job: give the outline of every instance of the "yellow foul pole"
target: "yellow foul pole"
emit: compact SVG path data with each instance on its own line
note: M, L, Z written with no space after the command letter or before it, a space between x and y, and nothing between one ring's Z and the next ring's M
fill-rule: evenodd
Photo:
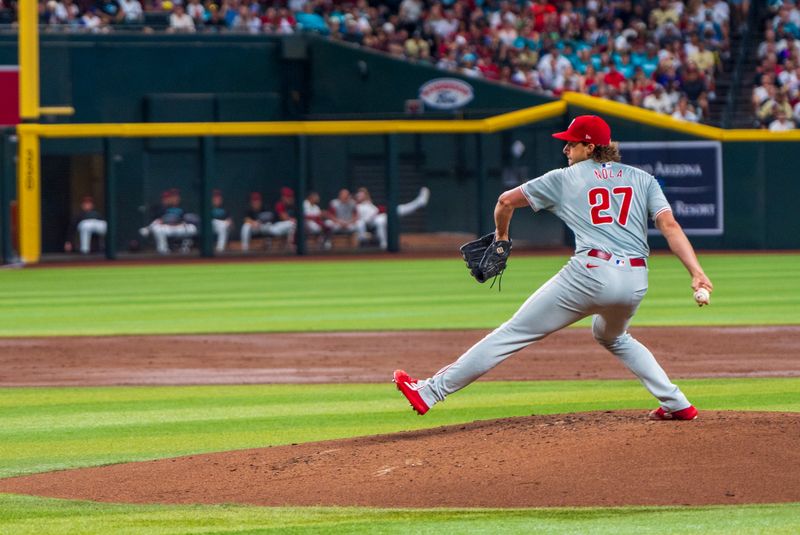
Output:
M18 186L19 238L19 253L23 262L34 263L39 261L41 253L41 206L40 143L38 133L20 133L19 138L19 155L17 172ZM23 122L33 123L38 122L40 115L40 88L38 17L38 0L20 0L18 4L19 31L18 37L20 104L20 117Z

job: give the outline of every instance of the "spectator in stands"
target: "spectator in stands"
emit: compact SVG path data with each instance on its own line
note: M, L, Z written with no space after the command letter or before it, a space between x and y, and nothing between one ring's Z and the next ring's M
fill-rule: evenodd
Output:
M478 78L482 77L481 71L476 65L477 59L475 55L470 53L463 56L460 71L463 75L474 78Z
M752 95L752 103L755 111L757 112L766 102L770 98L774 96L775 89L774 78L774 74L763 74L760 78L760 85L756 86Z
M404 48L405 56L410 59L425 60L430 59L430 47L427 41L423 40L419 32L415 32L412 36L405 41Z
M611 64L603 78L603 83L613 89L617 94L624 90L626 82L625 76L617 70L615 65Z
M659 62L658 49L654 43L647 43L646 45L644 54L634 54L634 61L637 65L641 66L646 76L651 77L658 67Z
M601 81L598 77L593 65L590 64L586 66L585 74L581 78L579 86L579 91L586 94L597 96L599 90L598 86Z
M779 44L776 38L776 31L772 28L768 28L765 32L765 40L760 43L758 48L757 55L759 60L764 60L768 53L776 53L779 49Z
M681 96L677 104L675 111L672 113L672 117L676 119L692 122L698 122L699 120L697 115L690 107L688 99L686 96Z
M253 14L247 5L241 5L238 9L237 14L234 18L231 27L231 31L242 33L249 33L256 34L261 32L261 19Z
M79 249L82 254L89 254L91 247L92 236L96 235L100 237L105 237L107 230L107 224L100 214L95 208L93 196L84 196L80 205L80 211L69 226L64 246L64 252L70 252L74 250L73 241L76 232L79 238Z
M775 115L775 119L769 125L769 130L774 132L791 130L795 127L793 122L791 121L783 110L778 110Z
M275 34L286 35L294 33L294 29L296 22L294 18L288 10L283 8L268 7L261 19L263 32L271 34Z
M406 31L411 32L417 31L421 20L423 16L424 6L423 2L420 0L402 0L402 1L399 7L398 18L401 27L403 27Z
M680 17L675 5L668 0L659 0L657 7L650 12L649 22L652 27L657 29L669 24L677 25Z
M800 36L800 16L798 16L798 11L796 7L791 7L785 3L781 2L777 14L774 18L772 23L775 30L779 32L792 33L795 37Z
M792 117L795 122L795 127L800 127L800 100L798 100L795 104L793 108L793 110Z
M233 226L233 220L228 212L223 205L224 201L221 190L215 189L212 193L212 205L211 214L213 231L216 237L215 252L223 252L226 247L231 229Z
M246 253L249 249L251 237L256 236L272 236L271 230L274 219L274 213L263 208L263 202L262 195L256 191L249 194L249 206L244 218L244 222L241 228L240 234L241 240L241 250Z
M97 33L102 31L106 28L106 23L97 13L95 8L91 7L83 14L80 20L82 26L87 30L93 33Z
M779 115L783 115L788 118L792 116L793 111L787 97L786 91L782 89L774 89L771 93L770 97L761 107L758 112L758 116L761 121L763 127L769 126L773 121L777 119Z
M193 20L196 28L204 27L208 15L206 8L199 0L189 0L186 6L186 12Z
M680 87L682 91L687 97L692 105L701 112L701 117L707 117L709 112L708 89L705 81L701 74L693 62L689 62L680 77Z
M80 8L71 0L63 0L60 2L52 2L55 4L53 14L49 21L50 24L63 24L77 26L80 20Z
M712 51L706 48L706 42L701 40L697 40L697 49L687 56L690 61L694 62L697 67L706 74L713 75L716 67L716 57Z
M298 28L309 32L318 33L322 35L328 35L330 31L324 18L320 15L314 12L312 4L309 2L304 4L299 12L293 9L292 9L295 13L296 24Z
M673 110L673 103L670 97L666 93L660 84L656 84L653 92L644 98L643 105L646 108L660 113L671 114Z
M482 2L403 0L387 2L308 0L290 0L286 3L223 0L203 4L203 0L177 0L170 21L169 31L238 31L254 33L289 34L298 31L318 33L415 61L429 61L440 68L554 94L575 88L602 97L642 105L650 92L638 71L664 86L666 92L671 94L673 79L680 79L683 85L678 89L702 110L702 118L708 121L708 101L714 98L715 76L730 54L730 7L725 0L694 0L687 2L668 0L582 0L578 2L547 0L520 2L486 0ZM761 47L759 73L780 74L789 59L797 65L797 35L800 31L800 14L794 5L775 8L765 43ZM44 9L49 22L62 24L81 13L65 14L61 5L77 10L72 0L63 0ZM155 0L145 8L162 11L174 8L170 1ZM90 8L85 25L98 30L107 14L98 13L99 22L92 17ZM125 13L140 0L119 0L118 13ZM741 22L748 0L732 0ZM98 0L98 11L118 7L114 0ZM684 75L688 62L698 67L698 75ZM582 76L574 79L568 68Z
M203 27L206 31L217 32L223 31L227 27L227 23L225 19L217 5L212 3L208 5L207 12L207 17L204 22Z
M173 11L169 18L169 27L168 31L172 33L194 33L196 29L194 21L185 11L183 4L177 4L173 7Z
M116 18L116 21L125 24L142 24L144 21L144 11L142 5L139 0L116 0L119 7Z
M553 47L548 52L541 56L536 68L545 87L552 87L552 82L568 68L572 67L571 61L563 56L557 48ZM547 79L547 83L543 82Z

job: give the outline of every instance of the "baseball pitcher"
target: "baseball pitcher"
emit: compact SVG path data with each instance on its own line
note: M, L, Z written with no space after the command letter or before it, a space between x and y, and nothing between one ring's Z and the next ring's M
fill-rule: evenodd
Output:
M461 251L474 277L480 282L502 273L511 250L509 224L515 209L528 205L536 212L547 210L560 217L575 234L576 253L559 272L528 298L513 317L469 349L456 361L426 380L416 380L402 370L394 371L394 382L420 416L447 396L465 387L521 349L587 316L593 316L592 333L596 341L620 359L661 404L649 417L660 420L691 420L697 417L697 411L677 386L673 384L647 348L627 333L627 328L648 290L648 267L647 220L651 217L691 276L692 289L707 296L714 286L704 272L686 235L674 218L669 205L654 177L641 170L621 163L617 144L611 141L610 126L598 116L578 116L565 131L553 135L566 142L562 152L567 156L568 167L551 171L501 195L495 209L496 233L465 245Z

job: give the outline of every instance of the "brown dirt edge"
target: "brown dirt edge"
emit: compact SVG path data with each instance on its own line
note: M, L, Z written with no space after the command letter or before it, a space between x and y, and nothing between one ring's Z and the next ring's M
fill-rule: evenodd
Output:
M489 330L446 330L442 331L351 332L83 337L3 338L0 347L0 387L21 386L179 385L187 384L349 383L388 383L395 368L402 368L419 377L430 376L486 335ZM800 326L744 326L740 327L633 327L630 332L653 351L660 363L673 378L724 377L800 377ZM565 329L518 353L485 376L491 380L630 379L632 375L620 362L594 341L588 328Z
M559 415L518 417L385 435L210 454L57 472L0 480L0 492L119 503L198 504L236 503L267 506L479 507L519 507L731 504L800 502L800 449L796 448L800 429L800 413L702 412L700 419L690 422L654 422L646 420L644 411L617 411Z

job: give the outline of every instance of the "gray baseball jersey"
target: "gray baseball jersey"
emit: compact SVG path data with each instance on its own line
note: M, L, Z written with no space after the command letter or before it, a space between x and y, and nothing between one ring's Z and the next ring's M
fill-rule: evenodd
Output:
M646 262L627 262L629 258L648 257L647 220L670 208L658 184L652 176L636 168L618 163L598 163L588 159L563 169L554 170L521 186L521 191L535 211L549 210L559 217L574 231L576 238L576 253L562 269L523 303L514 316L474 345L456 361L420 383L419 394L429 407L444 400L446 396L466 386L521 349L587 316L593 316L592 332L596 341L621 360L669 412L689 408L690 403L678 387L671 382L650 351L627 332L627 328L647 291L648 277ZM591 249L598 249L612 256L589 256Z
M554 170L521 186L521 190L534 210L549 210L562 219L575 234L576 244L576 253L588 252L592 247L623 257L647 257L649 253L647 241L647 217L653 218L670 207L660 187L653 176L637 168L619 163L598 163L592 160L587 160L566 168Z

